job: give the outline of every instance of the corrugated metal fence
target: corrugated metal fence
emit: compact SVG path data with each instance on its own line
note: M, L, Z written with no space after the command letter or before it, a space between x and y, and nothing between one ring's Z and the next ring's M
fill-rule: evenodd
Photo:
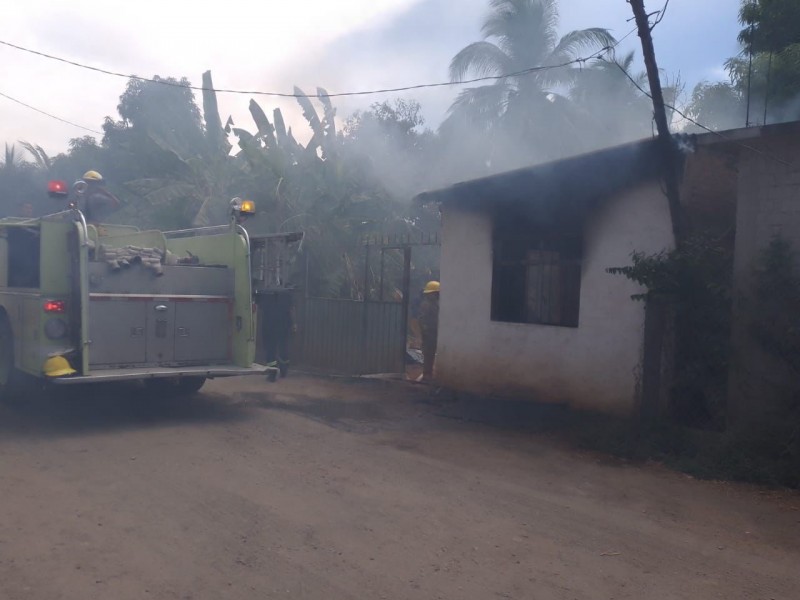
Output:
M297 299L297 319L299 327L296 352L298 364L317 369L345 374L401 373L404 368L406 334L404 327L403 304L398 302L364 301L311 297Z

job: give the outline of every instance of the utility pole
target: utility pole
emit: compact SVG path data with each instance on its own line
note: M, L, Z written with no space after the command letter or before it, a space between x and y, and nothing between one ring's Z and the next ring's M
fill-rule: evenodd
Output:
M647 72L654 110L654 115L664 166L664 179L674 236L677 246L682 242L684 227L680 199L678 163L678 157L669 128L651 32L649 17L644 6L644 0L628 0L632 8L642 46L643 56Z

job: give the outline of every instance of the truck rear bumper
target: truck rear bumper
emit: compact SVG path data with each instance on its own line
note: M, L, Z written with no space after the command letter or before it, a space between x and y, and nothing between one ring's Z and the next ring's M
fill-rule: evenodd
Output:
M81 384L132 380L143 380L157 378L200 377L211 378L254 375L265 375L273 372L277 372L277 368L256 364L248 368L228 366L176 367L178 368L161 367L134 369L110 369L96 370L85 376L75 376L52 378L48 382L58 385Z

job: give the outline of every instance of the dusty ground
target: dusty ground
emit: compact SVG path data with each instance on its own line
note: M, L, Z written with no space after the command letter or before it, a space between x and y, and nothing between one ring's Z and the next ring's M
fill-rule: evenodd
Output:
M0 409L0 596L3 600L295 598L334 599L523 599L797 598L800 587L800 497L730 484L696 481L654 466L632 466L570 451L548 436L518 428L490 426L453 419L459 411L432 404L420 386L374 382L347 382L296 377L271 386L256 379L213 382L195 399L164 404L108 395L80 402L35 401L24 409Z

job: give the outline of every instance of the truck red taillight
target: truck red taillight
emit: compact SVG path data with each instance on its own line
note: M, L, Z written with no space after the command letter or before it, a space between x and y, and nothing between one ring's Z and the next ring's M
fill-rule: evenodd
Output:
M64 196L68 194L68 187L66 182L57 180L55 181L48 181L48 193L52 196Z
M51 313L62 314L66 312L66 302L62 300L49 300L44 303L44 312Z

